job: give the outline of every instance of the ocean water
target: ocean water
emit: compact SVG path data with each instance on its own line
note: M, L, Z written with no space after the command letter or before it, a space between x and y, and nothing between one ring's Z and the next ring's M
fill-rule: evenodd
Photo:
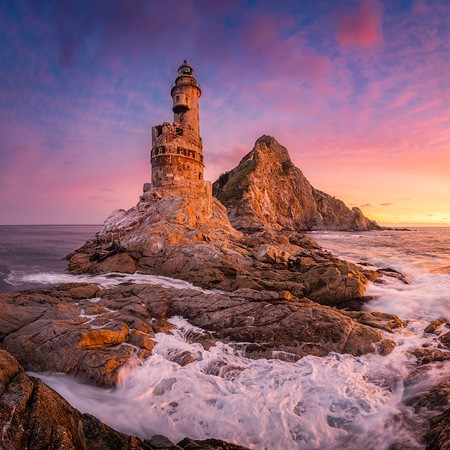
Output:
M63 273L67 266L66 255L82 245L88 239L102 228L98 225L32 225L12 226L0 225L0 292L8 292L20 289L29 289L42 287L42 282L34 283L31 278L27 283L22 277L36 275L47 272L55 273Z
M323 247L344 258L373 267L390 267L402 271L410 278L412 284L406 285L394 279L387 279L385 284L368 285L368 293L374 297L365 309L395 313L408 322L408 326L390 335L398 345L388 357L373 354L360 357L332 354L322 358L309 356L293 363L271 359L250 360L244 357L238 345L220 344L206 351L199 344L191 343L189 336L200 331L178 316L170 319L176 327L173 334L157 334L155 351L142 365L131 364L122 371L118 388L107 390L85 385L68 376L59 374L37 374L81 411L90 413L118 430L143 437L161 433L176 441L186 436L198 439L216 437L256 449L321 449L386 450L397 441L420 447L416 434L427 425L407 404L408 399L425 392L433 384L449 376L450 363L432 363L418 376L410 376L416 368L415 359L409 351L420 346L436 347L438 343L434 335L424 335L424 329L430 321L443 317L450 320L450 228L433 229L426 228L408 232L387 231L363 233L319 232L311 234ZM123 281L104 276L90 277L64 274L60 266L55 270L22 267L21 271L13 271L6 262L8 276L3 281L15 289L32 284L88 280L106 286ZM190 288L188 283L161 277L128 274L127 279L138 283L147 282ZM173 356L187 350L197 355L198 360L182 368L175 362Z

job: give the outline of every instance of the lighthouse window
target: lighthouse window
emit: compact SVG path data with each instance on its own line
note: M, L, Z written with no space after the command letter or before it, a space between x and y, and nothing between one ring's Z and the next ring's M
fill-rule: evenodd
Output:
M176 97L176 101L179 102L180 101L180 97L178 94Z

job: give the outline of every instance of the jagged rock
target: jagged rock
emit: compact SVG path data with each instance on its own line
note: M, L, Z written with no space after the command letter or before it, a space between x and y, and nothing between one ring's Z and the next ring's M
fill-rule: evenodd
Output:
M416 391L414 395L406 400L406 403L414 408L415 412L425 420L420 426L426 428L421 434L427 450L448 450L450 447L450 411L449 407L450 401L450 379L445 379L439 382L424 392L418 392L414 387L415 382L420 384L423 375L422 371L418 371L409 377L409 381L413 386L413 390Z
M237 167L221 175L213 185L213 193L227 208L229 219L234 227L241 230L251 231L269 228L276 230L284 229L299 230L324 229L339 230L362 230L381 229L376 223L366 218L358 208L348 209L343 202L313 188L300 169L294 166L286 149L271 136L262 136L256 142L253 150L244 156Z
M439 337L439 341L443 344L443 346L449 349L450 349L450 331L449 331Z
M403 321L397 316L393 314L378 312L345 311L339 311L343 314L351 318L359 323L375 328L381 329L388 332L392 333L394 329L407 326L407 322Z
M140 272L183 279L201 287L222 289L228 291L245 288L260 290L289 291L297 297L307 296L320 303L336 306L364 296L364 282L375 279L381 275L338 259L324 251L312 240L296 232L275 232L268 230L245 235L233 229L227 218L225 209L215 198L212 203L212 217L197 216L196 201L171 196L167 196L151 204L142 201L127 212L115 213L106 221L102 231L69 257L69 269L75 273L98 273L123 270L116 261L123 256L133 260L133 266ZM95 255L103 254L111 247L120 248L119 252L100 260ZM180 222L179 217L190 218Z
M375 271L380 274L388 277L397 279L403 283L406 284L411 284L411 283L408 277L395 269L389 268L382 268ZM382 282L382 281L381 277L378 281Z
M425 333L436 334L440 334L437 330L440 326L446 324L448 325L445 319L441 318L439 319L437 319L431 322L424 330Z
M235 444L231 444L215 439L209 439L200 441L196 441L189 438L185 438L184 440L180 441L178 445L182 446L183 450L247 450L243 447Z
M119 369L133 357L144 358L155 343L151 339L154 329L148 324L152 318L147 310L132 309L132 301L125 304L116 312L111 312L98 303L92 304L89 298L81 299L79 293L84 292L89 296L101 294L98 286L82 284L78 286L71 284L61 286L53 290L0 295L0 346L12 353L27 370L62 372L75 375L87 382L108 387L116 384ZM159 331L158 323L151 322L156 331ZM128 342L133 345L121 345Z
M244 170L240 165L236 170L240 175L243 170L248 176L239 180L252 187L251 194L242 194L251 205L246 209L240 207L228 213L234 225L238 226L235 220L254 221L253 212L257 215L270 206L273 210L264 221L280 218L280 224L269 227L249 224L239 227L253 232L244 234L236 230L229 221L226 208L214 197L211 202L210 214L206 216L200 199L170 195L148 198L144 195L136 206L127 211L117 209L105 222L101 231L68 257L70 271L74 273L139 272L179 278L203 287L232 291L244 288L275 291L288 291L298 297L306 296L320 303L333 306L348 305L364 297L364 283L381 278L380 274L341 260L324 251L313 241L294 230L306 227L305 223L318 214L312 196L314 191L298 169L292 166L287 151L272 138L264 137L257 141L255 148L245 159ZM277 164L288 172L276 187L257 195L257 189L268 189L258 181L255 174L271 179L266 170L276 170ZM298 194L298 185L305 192L310 192L309 201L300 196L295 202L290 196ZM223 189L224 194L230 186L232 176ZM302 210L307 219L303 220L298 208ZM287 210L290 219L285 221ZM233 182L234 187L242 186ZM283 227L287 229L274 231Z
M426 445L426 450L450 450L450 408L449 408L441 414L434 417L430 420L430 428L425 437Z
M415 348L409 352L416 357L418 361L418 364L423 365L428 364L432 362L439 362L446 361L450 360L450 354L447 354L439 350L431 348Z

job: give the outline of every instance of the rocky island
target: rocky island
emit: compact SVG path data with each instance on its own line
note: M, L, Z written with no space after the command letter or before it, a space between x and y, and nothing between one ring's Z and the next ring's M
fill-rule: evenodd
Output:
M110 388L116 386L122 369L143 362L154 351L156 333L170 333L174 326L169 319L179 315L204 331L189 338L207 349L220 342L241 343L243 354L250 358L275 358L293 362L307 355L325 356L332 352L357 356L375 352L385 356L395 348L392 331L406 325L400 318L391 314L360 311L365 302L365 284L393 277L409 281L396 271L366 269L333 256L304 234L308 230L333 230L366 231L381 228L356 208L350 209L341 201L314 188L292 162L287 150L272 137L262 135L237 167L223 174L213 184L203 179L204 164L203 145L199 130L199 100L201 89L194 76L192 67L185 61L179 68L172 92L174 121L153 127L151 156L152 170L151 183L146 183L137 205L129 210L116 210L106 220L101 231L68 257L70 272L74 274L112 274L120 280L114 287L104 287L94 282L58 285L51 289L0 295L0 448L110 448L237 449L242 447L213 439L200 442L187 438L175 445L162 436L145 439L126 436L111 429L92 416L81 414L42 382L27 375L24 371L67 373L89 384ZM427 448L445 448L446 412L436 407L443 415L434 418L423 439L433 443ZM181 288L159 283L133 282L122 274L148 274L185 281ZM449 359L449 332L439 337L443 348L439 353L419 352L422 363ZM194 362L199 356L188 351L173 355L173 360L182 367ZM448 386L439 386L436 395L448 397Z

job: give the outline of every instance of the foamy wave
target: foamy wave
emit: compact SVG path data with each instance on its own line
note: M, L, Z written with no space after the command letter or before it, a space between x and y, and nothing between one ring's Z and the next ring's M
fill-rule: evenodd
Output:
M415 439L399 418L408 414L408 408L400 403L404 393L401 379L405 377L412 359L406 351L417 344L417 336L406 329L397 336L398 346L390 356L368 355L357 358L347 355L332 354L323 358L308 356L294 363L268 359L249 360L231 346L221 343L207 351L200 345L187 342L186 336L193 331L201 332L181 318L172 318L172 322L177 326L173 334L157 334L154 354L141 365L123 372L121 384L115 390L105 390L80 384L68 376L40 376L79 410L92 414L119 431L147 438L155 434L163 434L176 441L186 436L201 439L215 437L259 449L310 449L317 448L340 449L360 449L371 443L371 448L384 449L400 439L413 444ZM174 362L171 354L190 351L199 360L182 367ZM436 372L430 376L443 376Z
M41 272L32 274L21 272L12 272L4 279L7 283L14 286L29 285L48 285L68 283L84 282L96 284L104 288L112 287L122 283L153 284L169 288L190 289L199 290L205 292L211 292L200 288L186 281L162 276L150 275L135 273L136 274L109 273L102 275L74 275L65 273L47 272Z
M371 311L380 311L392 313L397 315L403 319L413 320L423 322L425 326L429 322L439 318L444 318L450 322L450 275L433 274L426 271L422 271L416 270L411 278L411 284L406 285L396 280L385 280L384 284L370 284L367 288L367 294L374 296L374 299L366 305L365 309Z

